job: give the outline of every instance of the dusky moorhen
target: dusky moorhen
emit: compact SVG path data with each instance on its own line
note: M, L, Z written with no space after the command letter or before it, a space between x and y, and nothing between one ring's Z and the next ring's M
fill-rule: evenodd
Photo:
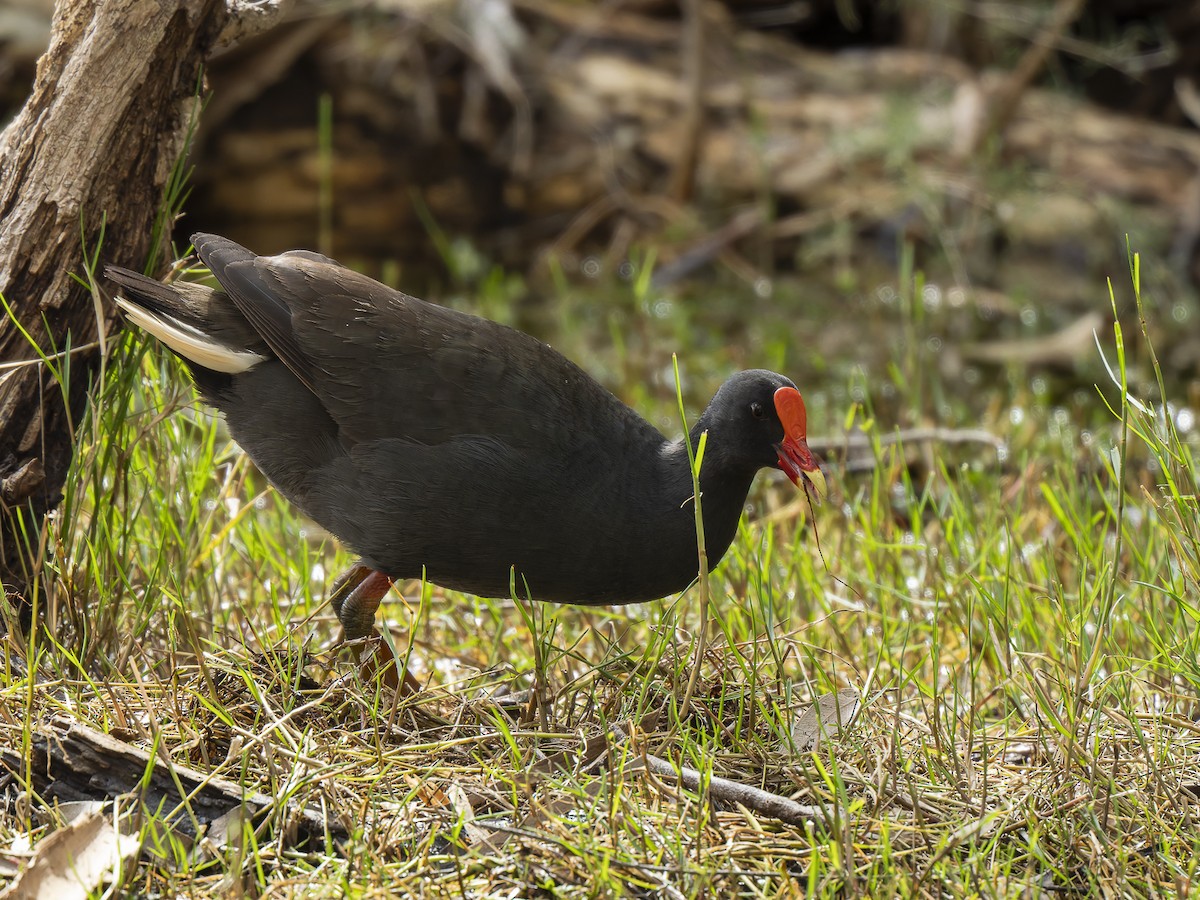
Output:
M132 320L186 360L203 398L224 413L232 435L281 494L364 558L334 589L334 607L348 640L371 633L377 607L393 579L420 578L482 596L509 596L514 572L517 593L545 601L576 604L624 604L655 599L685 589L698 574L690 463L683 440L671 441L552 347L510 327L404 295L315 252L295 251L264 258L219 235L196 234L194 248L221 287L179 282L168 285L113 265L105 273L123 289L116 301ZM690 432L693 446L708 432L700 479L708 560L715 567L732 541L754 474L773 466L819 498L826 486L807 441L805 402L790 379L769 371L751 369L726 380Z

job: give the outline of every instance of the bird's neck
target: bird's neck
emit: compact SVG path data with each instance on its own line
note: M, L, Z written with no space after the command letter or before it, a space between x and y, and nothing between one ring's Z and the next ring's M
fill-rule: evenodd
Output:
M701 462L700 478L701 507L703 516L706 550L709 567L714 568L732 543L755 471L731 466L722 454L720 444L710 433ZM667 463L667 481L670 485L669 497L677 498L681 508L693 524L694 531L693 485L687 445L683 438L668 446L665 456ZM691 431L689 436L694 454L699 449L701 436L706 428L703 418Z

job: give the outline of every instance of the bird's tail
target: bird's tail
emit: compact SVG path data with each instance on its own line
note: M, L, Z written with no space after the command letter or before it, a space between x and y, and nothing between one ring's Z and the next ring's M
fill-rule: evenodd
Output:
M203 285L183 282L167 285L125 268L110 265L105 268L106 276L121 287L121 291L114 299L129 319L193 365L224 374L239 374L269 358L271 352L223 293Z

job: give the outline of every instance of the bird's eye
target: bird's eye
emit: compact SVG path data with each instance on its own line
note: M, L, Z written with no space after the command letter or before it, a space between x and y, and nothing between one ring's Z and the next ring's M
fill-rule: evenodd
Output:
M764 418L765 412L763 405L756 401L751 404L750 410L753 416L758 419Z

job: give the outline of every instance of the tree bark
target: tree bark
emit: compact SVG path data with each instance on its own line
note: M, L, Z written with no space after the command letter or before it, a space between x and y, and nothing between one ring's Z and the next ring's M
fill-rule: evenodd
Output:
M185 147L188 127L198 108L202 64L230 15L223 0L62 0L56 11L51 45L40 61L33 91L23 110L0 136L0 291L6 303L0 323L0 560L4 589L28 622L45 541L46 514L57 504L72 460L74 427L81 421L114 312L71 276L85 277L85 256L102 248L104 258L138 266L147 258L167 179ZM166 240L170 223L164 223L157 240Z

